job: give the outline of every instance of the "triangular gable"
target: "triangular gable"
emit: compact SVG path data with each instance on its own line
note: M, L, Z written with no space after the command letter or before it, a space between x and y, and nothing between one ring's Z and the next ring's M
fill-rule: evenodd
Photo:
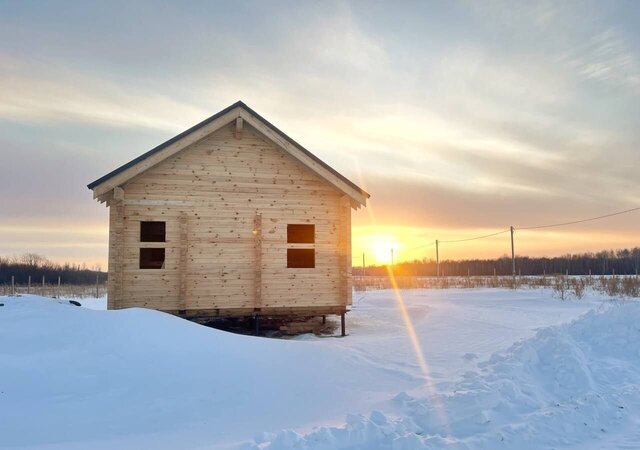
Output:
M117 169L89 184L88 188L94 191L94 197L102 201L113 189L122 185L143 172L176 154L190 145L202 139L234 121L241 127L244 122L248 123L280 148L288 153L313 172L348 196L355 207L364 206L370 195L286 135L242 102L238 101L225 109L185 131Z

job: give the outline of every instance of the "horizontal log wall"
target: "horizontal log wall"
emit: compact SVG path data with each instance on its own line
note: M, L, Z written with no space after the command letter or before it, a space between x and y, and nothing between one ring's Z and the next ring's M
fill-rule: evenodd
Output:
M343 309L350 303L350 210L341 193L246 124L240 139L234 137L234 124L222 129L145 172L124 186L124 200L111 202L109 308L121 308L139 306L170 311L249 311L259 307L271 312L325 307ZM315 224L316 244L297 244L296 248L315 248L316 267L312 269L286 269L287 227L291 223ZM166 243L140 243L140 221L166 221ZM139 269L139 250L145 248L165 248L165 268L157 269Z

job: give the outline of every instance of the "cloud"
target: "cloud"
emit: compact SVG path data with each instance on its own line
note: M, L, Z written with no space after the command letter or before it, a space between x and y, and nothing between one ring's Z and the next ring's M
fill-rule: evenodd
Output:
M0 119L18 122L50 122L97 124L115 127L141 127L162 130L178 131L207 116L207 112L183 102L167 97L156 91L147 91L139 87L116 83L108 79L92 76L71 70L52 67L43 67L38 64L30 63L3 56L0 60Z
M354 220L357 225L363 226L372 224L385 226L400 225L428 228L451 229L503 229L511 225L522 227L575 220L628 208L628 203L584 196L550 198L533 193L513 192L508 189L463 191L451 186L435 182L406 179L390 172L387 177L367 176L367 188L372 194L370 202L376 212L374 219L369 218L368 210L359 212ZM629 232L637 231L638 214L618 217L586 225L581 229L603 231L619 230Z
M0 225L0 255L11 255L31 252L40 254L58 262L88 263L92 265L98 262L104 268L106 264L108 241L108 231L104 224L92 223L86 223L82 225L59 222L55 220L49 220L39 225L27 225L17 222L10 223L4 222Z
M322 18L314 23L304 25L304 31L301 39L296 41L296 47L300 54L306 54L310 53L315 64L336 68L336 66L364 72L377 68L382 68L388 61L388 56L382 46L360 28L351 13L344 13L335 17L327 18Z
M603 31L598 32L591 36L584 42L560 57L559 61L573 68L584 78L599 81L623 89L636 96L640 94L640 58L637 51L632 50L623 34L610 28Z

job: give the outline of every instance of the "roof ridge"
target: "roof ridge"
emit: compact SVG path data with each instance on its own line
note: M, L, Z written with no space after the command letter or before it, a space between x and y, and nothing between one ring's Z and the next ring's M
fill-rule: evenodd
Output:
M371 197L368 193L327 164L311 152L298 143L267 120L241 100L236 101L236 102L166 141L92 182L87 185L88 189L92 189L118 174L135 165L177 141L228 113L235 108L240 107L261 121L284 139L304 153L327 170L338 177L348 185L366 197Z

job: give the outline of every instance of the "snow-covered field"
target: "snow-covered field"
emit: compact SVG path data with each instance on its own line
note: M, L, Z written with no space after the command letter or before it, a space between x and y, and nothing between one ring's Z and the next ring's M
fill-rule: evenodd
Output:
M105 299L81 300L85 308L34 296L0 297L0 388L0 448L91 449L126 448L271 449L453 449L640 448L640 310L640 305L632 301L614 304L592 294L579 301L559 301L547 290L409 290L400 292L408 313L404 316L393 291L355 293L353 311L348 315L346 339L303 336L291 341L236 335L207 328L156 311L137 309L104 312Z

